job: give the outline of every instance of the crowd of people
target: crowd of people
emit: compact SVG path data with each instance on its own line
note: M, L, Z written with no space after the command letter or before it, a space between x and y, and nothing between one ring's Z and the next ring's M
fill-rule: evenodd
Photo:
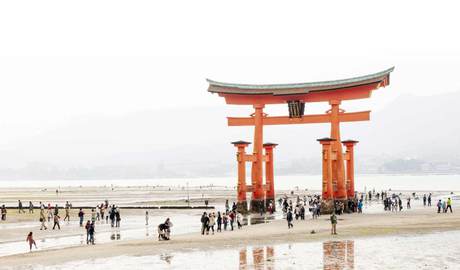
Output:
M222 227L224 231L228 230L233 231L234 229L234 224L236 223L238 229L241 229L243 226L243 215L237 211L236 203L233 203L232 209L228 209L228 204L227 202L226 210L223 212L218 211L217 214L214 212L206 213L208 212L203 212L201 219L201 234L204 235L214 234L216 232L222 232Z
M329 218L331 225L331 234L337 234L337 216L346 212L350 213L354 212L363 213L363 202L375 201L382 202L385 211L400 212L403 208L403 197L407 209L411 209L411 200L421 200L414 192L408 196L400 194L391 194L386 191L378 192L372 191L356 194L355 198L346 200L334 200L332 205L332 213ZM277 200L290 229L294 227L293 220L305 220L307 215L316 220L321 214L322 207L331 207L330 205L324 205L320 195L311 195L295 196L292 192L290 196L284 195ZM95 245L96 222L104 222L112 227L120 227L121 218L120 208L106 201L97 205L87 213L81 207L77 213L79 224L86 232L86 244ZM201 235L211 235L225 231L233 231L236 227L240 230L243 226L243 215L237 211L237 206L234 201L230 208L228 199L225 204L225 211L216 211L204 212L201 216ZM64 221L70 222L72 218L71 210L73 205L67 201L64 207L39 202L38 206L39 212L40 230L61 230L61 216L60 209L63 209ZM158 225L158 240L170 240L172 223L169 218L164 222ZM440 199L436 204L438 213L452 213L452 198ZM422 195L423 206L430 207L432 200L432 193ZM267 210L268 214L273 214L275 210L274 202L270 201L266 209L261 209L261 215ZM29 244L30 251L36 244L31 231L27 236L26 240ZM25 208L22 201L18 199L18 214L26 214ZM7 220L7 208L2 204L1 209L1 221ZM35 207L33 203L29 200L28 207L28 213L33 215ZM149 225L149 212L145 211L145 226Z
M446 200L439 199L438 203L437 204L437 213L441 213L442 210L442 213L448 213L448 211L449 209L451 214L452 212L452 200L450 197Z
M87 216L81 207L78 212L79 225L85 229L86 233L86 240L87 244L95 244L95 233L96 221L100 221L108 224L110 219L111 227L120 227L121 216L120 215L120 209L114 205L109 206L108 199L103 203L99 204L94 208L90 212ZM39 214L40 230L47 230L52 226L51 230L61 230L61 221L60 208L57 204L53 206L49 202L46 206L43 202L39 202ZM71 213L72 205L68 200L63 208L65 215L63 220L69 223L71 218ZM29 244L31 250L33 245L36 247L36 244L33 238L33 234L31 231L28 235L26 240ZM18 200L18 214L25 214L24 206L21 200ZM6 220L7 212L5 205L2 205L1 210L1 220ZM34 206L32 202L29 202L29 214L34 214ZM86 215L88 219L85 225L83 225Z

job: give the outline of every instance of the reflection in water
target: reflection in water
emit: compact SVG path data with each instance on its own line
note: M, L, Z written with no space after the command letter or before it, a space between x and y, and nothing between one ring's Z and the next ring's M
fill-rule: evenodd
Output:
M175 256L168 254L161 254L160 257L160 259L164 261L169 265L171 264L172 258Z
M120 230L115 230L117 231L112 231L110 238L112 240L120 240L121 238Z
M258 224L267 223L276 219L276 216L274 215L270 215L266 214L262 215L254 214L252 215L248 215L243 218L243 225L254 225Z
M323 265L325 270L333 270L354 269L354 241L350 240L344 241L331 241L323 242Z
M246 270L247 268L247 253L246 248L242 249L241 249L239 253L239 269L242 270Z
M354 241L350 240L346 240L344 241L331 241L323 242L323 269L328 270L337 270L354 269ZM256 269L256 270L263 269L276 269L275 264L275 251L273 246L267 246L263 247L252 247L252 264L248 263L248 248L243 248L239 250L239 270ZM291 245L289 245L287 249L291 250Z
M267 269L274 269L274 259L275 261L274 247L272 246L267 246L266 249L266 255L267 265Z
M254 269L263 269L264 267L265 260L264 259L264 248L262 247L258 247L260 248L253 248L252 252L253 254Z
M86 244L86 237L82 234L80 234L80 245Z
M275 269L274 266L274 246L267 246L265 247L253 247L252 252L253 268L250 269ZM247 248L242 248L239 253L239 269L244 270L248 269Z

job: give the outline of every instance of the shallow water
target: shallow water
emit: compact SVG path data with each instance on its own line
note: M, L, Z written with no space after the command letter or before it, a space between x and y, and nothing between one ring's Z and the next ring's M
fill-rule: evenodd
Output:
M208 185L233 187L237 184L235 176L229 177L212 177L190 178L141 179L94 180L29 180L0 181L0 187L4 188L11 187L38 187L42 188L49 187L56 187L103 186L110 187L111 185L118 186L145 186L150 185L179 186L184 187L188 181L190 186L204 186ZM369 174L367 175L355 175L355 181L356 189L361 191L375 188L376 191L389 189L398 190L442 191L460 191L460 175L393 175ZM298 187L299 189L320 190L322 175L290 175L286 176L278 175L275 178L275 188L278 190L290 190Z
M165 221L165 217L170 217L173 223L172 232L173 236L193 232L199 232L201 228L200 217L201 219L201 212L187 212L183 213L175 212L162 212L164 213L149 216L149 225L145 225L145 216L129 216L123 217L120 228L112 228L109 223L102 221L96 221L96 231L95 240L96 244L106 243L112 241L150 239L157 240L157 225ZM43 250L56 249L73 246L86 245L86 231L77 224L75 220L70 223L62 222L60 227L71 226L73 231L82 232L77 235L56 236L56 237L49 236L45 238L36 239L38 250ZM27 244L22 241L0 242L0 257L10 255L25 253L29 252ZM250 225L270 222L272 220L282 218L282 214L278 213L272 216L268 215L264 216L256 215L248 216L243 219L243 225ZM26 224L32 228L37 229L38 223L28 223ZM3 224L8 226L13 224Z
M170 217L174 225L172 229L172 236L177 235L194 232L199 232L201 228L200 219L202 212L197 210L188 210L184 212L176 211L167 211L161 210L161 212L151 211L149 218L149 225L145 227L145 216L141 215L130 215L122 218L121 228L113 228L104 221L96 221L96 233L95 240L96 244L106 243L113 241L132 240L149 239L156 240L157 234L157 225L163 222L166 217ZM80 232L79 234L65 235L49 236L41 238L36 238L38 250L56 249L66 247L82 245L86 245L86 233L84 229L78 226L76 219L69 223L62 221L61 226L69 228L72 232ZM25 253L29 252L27 244L22 240L18 241L2 242L0 234L0 257L9 255ZM272 220L285 218L281 210L272 215L266 215L262 216L255 214L244 217L243 221L243 225L251 225L271 222ZM369 202L365 201L363 211L366 214L375 214L384 212L382 201L375 201ZM39 229L39 222L24 222L13 224L0 224L0 229L12 228L12 226L29 227L31 231ZM422 202L413 200L412 209L423 208ZM306 221L299 221L308 223L311 218L311 213L307 211ZM225 207L222 205L218 205L218 210ZM413 210L404 209L402 213Z
M193 250L189 252L174 252L151 256L123 256L70 262L65 264L50 266L36 266L32 269L83 269L87 267L93 270L106 269L201 269L324 269L332 270L349 269L457 269L460 262L460 242L456 239L460 238L460 231L452 231L429 234L382 237L363 238L344 240L333 240L321 242L291 243L262 246L244 246L237 248L205 250ZM20 269L29 269L30 267L25 266Z

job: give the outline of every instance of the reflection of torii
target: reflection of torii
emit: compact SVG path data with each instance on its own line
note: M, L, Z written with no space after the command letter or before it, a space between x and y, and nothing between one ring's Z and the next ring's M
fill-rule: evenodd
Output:
M346 240L344 241L331 241L323 242L323 270L335 270L350 269L354 269L354 240Z
M324 157L328 158L327 163L330 168L327 175L323 175L323 195L330 203L332 199L343 200L354 196L353 171L349 170L346 177L344 161L353 162L350 154L342 152L342 143L340 139L340 122L366 121L370 119L370 111L347 113L339 107L342 101L369 98L373 90L389 85L389 75L395 68L391 68L380 72L363 76L340 80L306 83L261 85L225 83L208 80L209 86L208 91L225 98L226 104L239 105L251 105L254 109L254 113L249 117L228 117L228 126L254 126L253 154L246 154L245 149L250 143L242 141L234 143L238 150L237 160L238 164L238 211L247 212L246 192L252 192L250 211L259 213L264 210L268 201L274 201L273 180L272 171L265 174L266 181L264 185L263 163L272 162L267 167L272 169L273 161L273 154L270 158L267 148L264 154L263 125L307 124L320 123L331 123L330 143L327 149L329 154L323 156L323 162L326 162ZM331 107L325 114L311 115L303 115L305 106L309 102L328 102ZM264 106L272 104L288 104L289 116L269 116L263 112ZM246 185L245 172L245 162L251 162L251 185ZM328 185L324 181L331 182L332 190L324 190ZM347 168L351 167L347 163Z
M252 249L253 261L254 269L275 269L275 265L274 250L273 246L267 246L265 247L255 247ZM244 270L248 269L247 254L247 248L242 248L239 253L239 269ZM265 253L264 251L265 248Z

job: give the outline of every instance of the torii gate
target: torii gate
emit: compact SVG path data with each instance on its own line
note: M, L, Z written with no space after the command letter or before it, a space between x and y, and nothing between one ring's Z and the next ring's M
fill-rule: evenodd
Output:
M207 79L209 86L208 91L225 98L226 104L239 105L253 105L254 113L249 117L228 117L228 126L254 126L254 132L253 155L246 154L245 149L250 143L243 141L232 142L238 149L237 155L238 167L238 211L247 213L246 191L253 192L250 207L251 212L260 212L272 201L275 206L273 166L273 149L277 144L263 144L263 125L272 125L327 123L331 124L330 138L319 139L323 149L323 175L322 196L324 201L343 200L354 197L354 157L353 148L357 141L340 141L340 122L366 121L370 119L370 111L353 112L349 113L340 108L341 101L369 98L373 90L389 85L389 75L394 69L394 67L380 72L363 76L338 80L306 83L257 85L253 84L236 84L219 82ZM325 114L304 115L305 103L309 102L328 102L331 107ZM267 104L288 104L289 116L269 116L262 111ZM246 161L252 163L251 176L253 185L246 185L246 178L245 165ZM263 182L263 162L266 162L266 183ZM342 143L346 146L347 152L343 154ZM346 170L343 162L346 161Z

